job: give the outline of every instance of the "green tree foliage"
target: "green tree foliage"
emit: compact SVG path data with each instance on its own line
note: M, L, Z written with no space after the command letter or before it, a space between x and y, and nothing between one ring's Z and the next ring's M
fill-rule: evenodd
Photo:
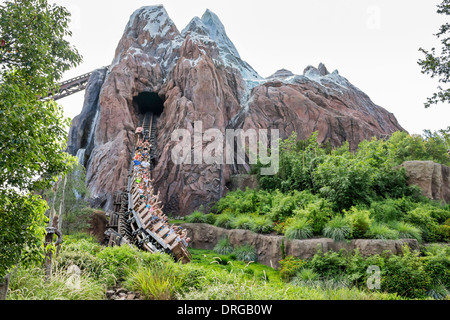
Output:
M280 143L280 170L275 176L259 176L261 188L268 191L279 190L284 193L298 191L308 190L314 194L319 194L332 203L334 210L340 211L361 203L368 205L377 199L396 198L414 195L415 190L407 185L407 179L405 170L396 168L406 160L430 160L444 164L450 164L450 159L446 151L450 149L449 138L450 128L436 132L425 131L424 136L410 135L405 132L395 132L388 141L374 138L369 141L362 141L355 152L349 151L349 144L345 143L334 151L317 142L317 133L313 134L310 138L304 141L298 141L295 133Z
M422 48L418 49L425 55L424 59L419 60L418 64L422 67L422 73L430 75L433 78L438 78L439 82L446 84L448 83L450 75L450 45L449 38L450 24L448 22L441 26L439 31L436 35L437 38L441 40L442 47L439 54L434 47L431 52ZM428 108L432 105L441 102L450 102L450 88L443 88L439 85L438 92L434 93L432 97L428 98L427 102L425 103L425 107ZM450 0L443 0L441 4L439 4L437 13L448 16L450 13Z
M32 195L49 187L58 175L67 173L73 160L65 151L66 145L66 131L69 121L64 119L62 108L53 101L42 101L38 98L47 96L48 91L54 88L64 72L81 62L81 55L63 38L71 35L68 30L69 14L65 8L48 4L46 0L9 0L0 5L0 187L0 206L2 221L0 232L0 277L5 275L10 268L19 261L38 257L43 235L41 227L44 221L45 202L42 198ZM15 251L11 252L11 246Z

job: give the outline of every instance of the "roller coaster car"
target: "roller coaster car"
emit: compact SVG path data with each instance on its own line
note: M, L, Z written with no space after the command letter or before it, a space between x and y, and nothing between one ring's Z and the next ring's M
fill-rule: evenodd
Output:
M177 261L181 261L184 264L190 263L191 259L192 258L190 253L181 243L177 243L174 247L171 247L171 251L172 253L175 257Z
M129 179L125 197L123 197L123 205L124 209L122 214L125 225L124 229L129 231L122 236L128 235L131 239L140 248L152 252L165 252L171 255L176 261L180 261L184 264L189 263L193 257L182 242L176 240L177 236L175 232L169 234L170 230L160 221L152 223L150 211L146 207L147 205L145 201L141 201L141 194L138 192L136 183L137 175L134 171L134 164L132 160L130 164ZM152 140L154 140L155 131L153 130L154 122L153 114L147 113L144 118L143 126L144 132L152 132ZM160 204L157 198L156 206Z

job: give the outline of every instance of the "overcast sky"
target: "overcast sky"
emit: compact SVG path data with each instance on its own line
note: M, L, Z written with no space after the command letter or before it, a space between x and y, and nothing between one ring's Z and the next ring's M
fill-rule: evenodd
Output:
M131 14L141 6L163 4L169 15L181 31L195 15L201 17L207 8L216 13L224 24L228 35L235 45L243 60L247 61L261 76L266 77L283 67L299 75L309 65L317 66L320 62L324 63L330 72L336 69L353 84L370 96L373 102L394 113L400 123L408 132L421 134L424 129L438 130L450 126L450 106L444 103L425 110L423 104L439 85L437 81L422 74L417 62L423 55L418 51L421 46L426 49L442 47L434 35L447 18L436 13L440 0L280 0L273 1L231 0L160 0L155 2L147 0L49 0L49 2L67 7L72 14L71 28L73 35L71 42L83 56L84 63L64 75L65 80L110 64L116 48ZM73 118L80 113L84 96L83 92L58 101L64 107L66 116Z

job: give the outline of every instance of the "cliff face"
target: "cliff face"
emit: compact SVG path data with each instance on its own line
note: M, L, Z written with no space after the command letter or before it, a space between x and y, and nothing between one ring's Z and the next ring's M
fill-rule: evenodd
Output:
M217 129L224 134L226 129L279 129L281 138L287 137L295 130L300 138L305 138L315 131L320 131L319 139L338 145L347 139L354 148L361 140L376 136L389 135L398 130L403 130L392 114L377 106L363 93L334 71L331 75L322 64L318 68L308 67L303 75L295 75L284 69L265 80L252 67L242 60L217 16L208 10L201 18L194 18L183 31L179 31L162 6L141 7L134 12L118 45L112 65L106 70L99 70L92 76L88 85L83 112L74 120L69 136L69 152L79 157L87 168L87 183L91 193L93 204L108 210L111 206L112 195L125 186L134 136L134 130L139 124L146 109L135 99L144 93L156 94L165 105L157 125L157 165L154 171L154 184L160 192L167 213L178 215L188 214L201 205L207 205L217 200L226 193L233 174L237 173L237 166L226 164L207 164L175 165L171 158L172 149L179 143L172 141L171 136L176 129L187 129L194 137L194 122L202 121L202 130ZM203 142L203 148L208 146L213 142Z

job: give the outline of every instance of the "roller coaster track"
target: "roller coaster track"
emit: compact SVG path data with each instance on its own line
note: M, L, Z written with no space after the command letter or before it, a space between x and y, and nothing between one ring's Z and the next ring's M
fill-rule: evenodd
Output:
M178 239L176 232L170 233L170 229L164 226L163 222L154 220L152 213L156 212L155 208L162 210L158 200L159 196L154 194L151 198L153 199L151 209L148 209L146 201L140 201L141 195L137 190L139 186L136 182L137 175L135 170L134 161L131 161L126 192L118 193L115 195L114 212L110 214L110 219L107 228L105 241L109 246L120 245L127 243L134 245L141 249L152 253L163 252L172 255L175 260L184 263L190 262L191 256L184 243ZM156 137L156 126L158 117L151 113L145 114L142 126L144 140L148 139L150 142L150 165L148 171L151 184L151 173L153 169L153 158L156 151L155 147Z
M58 100L66 97L86 89L90 77L94 71L87 73L60 83L59 83L57 87L49 92L47 97L43 98L43 100L48 99ZM108 66L104 68L110 68Z

